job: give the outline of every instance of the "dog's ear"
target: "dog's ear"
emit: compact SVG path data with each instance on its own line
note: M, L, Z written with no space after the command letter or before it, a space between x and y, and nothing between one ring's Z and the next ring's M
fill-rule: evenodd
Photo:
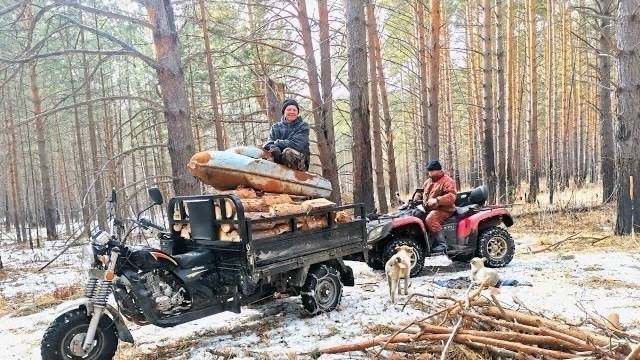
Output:
M482 260L482 264L485 264L487 260L487 258L486 257L482 257L481 260Z

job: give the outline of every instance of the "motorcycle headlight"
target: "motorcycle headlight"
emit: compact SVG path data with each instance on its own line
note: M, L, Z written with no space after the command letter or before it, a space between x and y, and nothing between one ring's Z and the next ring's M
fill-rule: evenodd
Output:
M110 237L106 232L102 231L98 231L91 236L91 242L100 246L103 246L107 244L110 239Z
M82 268L86 270L94 268L95 262L95 255L93 247L91 244L88 244L83 247L82 252L82 257L81 262Z

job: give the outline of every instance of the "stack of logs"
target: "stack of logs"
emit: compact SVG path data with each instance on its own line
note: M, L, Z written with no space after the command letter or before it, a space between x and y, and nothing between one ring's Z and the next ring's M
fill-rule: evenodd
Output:
M337 204L323 198L304 200L300 197L284 194L261 193L249 188L239 188L231 192L241 200L243 206L245 218L252 220L266 219L289 215L306 214L318 209L333 207ZM291 225L288 219L252 222L250 230L252 239L258 239L282 234L291 230ZM296 217L297 229L302 230L319 229L328 226L325 214L316 216L310 215ZM238 230L234 224L222 224L220 228L219 239L225 241L240 241L240 236ZM339 211L332 215L334 223L346 223L353 220L353 214L348 211ZM233 206L229 201L225 203L227 219L237 219ZM221 209L216 207L216 218L223 218Z
M640 336L624 332L617 319L599 318L591 315L579 325L571 325L561 320L548 318L543 315L527 311L508 309L494 297L479 298L480 290L476 292L465 302L446 297L433 297L423 304L431 313L404 326L390 325L377 325L378 332L387 333L367 340L319 349L316 353L368 352L372 358L395 359L411 357L418 359L493 359L497 358L514 359L603 359L640 360ZM586 323L592 325L588 329ZM441 304L450 301L454 303Z

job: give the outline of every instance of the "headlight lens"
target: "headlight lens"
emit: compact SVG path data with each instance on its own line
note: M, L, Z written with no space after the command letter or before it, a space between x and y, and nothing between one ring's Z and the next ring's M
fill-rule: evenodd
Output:
M95 256L93 246L90 244L88 244L83 247L82 252L82 258L81 260L82 268L86 270L93 268L95 263Z
M91 236L91 242L100 246L103 246L107 244L110 238L110 237L106 232L102 231L98 231Z
M368 241L371 241L376 239L381 235L384 228L384 225L379 225L381 226L376 227L369 231L368 236Z

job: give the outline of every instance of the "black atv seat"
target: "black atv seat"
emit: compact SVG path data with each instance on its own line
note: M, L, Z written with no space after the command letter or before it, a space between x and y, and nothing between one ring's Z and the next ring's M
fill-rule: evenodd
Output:
M456 206L455 213L454 211L453 216L462 217L464 216L471 211L479 207L479 205L477 204L471 204L469 205L460 207Z
M172 256L179 263L181 267L186 268L192 268L203 265L211 263L214 255L212 251L208 250L200 250L196 251L190 251L183 254Z
M488 197L488 188L484 185L483 185L466 192L459 192L456 197L455 204L456 207L466 207L475 204L481 206L485 203Z

